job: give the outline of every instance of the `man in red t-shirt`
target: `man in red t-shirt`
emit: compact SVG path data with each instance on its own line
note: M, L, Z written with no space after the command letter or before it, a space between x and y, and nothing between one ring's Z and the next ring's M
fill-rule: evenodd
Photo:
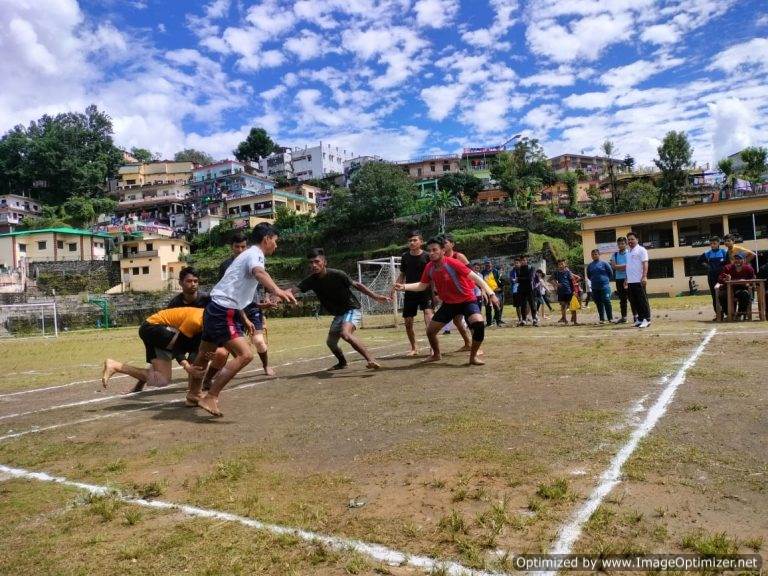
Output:
M427 329L427 334L433 353L426 361L433 362L442 359L437 336L444 325L450 322L457 315L463 316L472 332L472 342L470 352L470 365L484 365L476 356L484 338L485 322L473 290L476 285L486 294L495 307L499 306L498 298L481 277L459 260L445 256L445 242L441 237L428 240L427 247L430 260L426 266L419 282L410 284L396 283L395 289L401 291L422 291L430 289L433 284L442 304L433 317Z
M724 283L730 281L741 281L754 279L756 275L753 267L745 262L745 255L737 252L734 256L733 262L724 266L719 276L715 289L719 294L721 306L723 311L728 311L727 292L727 288ZM741 319L745 319L751 302L751 294L746 284L735 284L733 288L733 295L737 305L737 316Z

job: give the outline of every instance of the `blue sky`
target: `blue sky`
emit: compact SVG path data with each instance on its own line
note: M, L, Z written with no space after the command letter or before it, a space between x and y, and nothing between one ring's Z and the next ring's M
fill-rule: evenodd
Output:
M49 113L80 109L93 101L113 116L118 145L146 147L166 157L185 147L201 148L218 158L225 158L253 125L263 126L283 145L311 145L322 139L360 154L378 154L393 160L500 143L517 132L540 139L548 154L594 152L607 137L615 142L618 156L633 155L642 166L650 164L660 140L669 129L685 130L692 140L696 160L704 164L751 144L765 144L768 113L768 2L755 0L214 0L207 2L163 0L0 0L0 76L5 80L0 96L0 131Z

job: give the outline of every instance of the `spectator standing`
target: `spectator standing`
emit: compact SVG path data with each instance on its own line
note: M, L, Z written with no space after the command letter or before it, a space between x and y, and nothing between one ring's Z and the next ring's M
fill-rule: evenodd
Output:
M493 265L489 258L485 258L481 276L497 297L501 305L498 308L493 306L489 301L485 306L486 318L486 326L489 327L495 324L500 327L503 323L501 319L503 300L503 289L501 283L499 269Z
M629 292L629 298L636 316L634 326L643 329L651 325L651 312L646 290L649 262L649 258L647 250L639 244L637 236L633 231L626 235L629 247L626 266L626 285Z
M614 273L615 284L620 303L620 307L621 317L615 322L620 323L627 323L628 290L626 286L627 241L626 237L619 237L617 240L618 251L611 256L611 263ZM636 315L633 307L633 321L636 321Z
M728 263L734 263L734 261L736 254L742 254L746 263L750 264L756 257L756 253L740 245L735 244L735 236L732 234L727 234L723 240L727 249L728 259Z
M557 295L561 308L561 319L557 322L568 325L568 321L566 314L570 307L571 302L574 296L578 296L576 287L581 279L570 271L564 259L557 260L557 270L553 273L553 278L556 284ZM571 322L577 326L577 310L571 310Z
M591 283L593 296L594 301L598 312L600 325L607 321L612 322L613 318L612 314L611 295L611 281L613 278L613 271L610 264L600 259L600 253L598 248L591 250L592 261L587 267L587 280Z
M510 289L512 300L516 313L519 327L526 318L521 314L520 299L518 291L519 289L518 275L520 264L520 260L517 256L513 261L513 266L510 271L509 275Z
M549 288L547 283L546 276L541 269L537 269L534 278L534 288L536 292L537 302L537 313L543 304L547 306L550 312L553 311L549 297ZM548 317L542 312L543 319L548 319Z
M521 314L525 317L527 316L526 309L530 310L530 314L532 319L532 325L536 327L539 323L535 301L534 290L534 282L535 270L528 265L527 256L524 255L519 258L520 264L518 271L518 292L520 300ZM527 322L523 321L524 325Z
M720 275L725 265L729 263L728 251L720 245L720 238L716 236L710 237L710 249L702 254L698 259L698 263L707 266L707 274L708 284L712 301L712 305L716 315L718 310L716 285L719 281Z

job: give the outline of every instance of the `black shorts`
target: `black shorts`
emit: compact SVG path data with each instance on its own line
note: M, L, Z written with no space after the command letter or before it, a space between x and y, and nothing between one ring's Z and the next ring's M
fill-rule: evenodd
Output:
M433 301L430 295L425 293L423 296L419 295L415 298L408 294L405 296L403 305L402 316L404 318L414 318L417 314L418 310L422 310L433 309L434 307Z
M474 314L480 314L481 310L476 300L455 304L443 303L436 312L433 318L434 321L442 324L446 324L452 321L455 316L463 315L467 323L469 317Z
M139 327L139 335L145 346L146 358L147 363L151 363L151 361L159 357L167 359L171 357L171 352L168 348L177 332L168 326L152 324L145 322Z
M561 303L569 304L571 301L574 295L574 293L568 293L566 294L558 293L558 301Z
M244 332L244 327L237 309L226 308L211 301L205 308L203 319L203 325L202 340L220 346L229 341L243 336Z
M243 310L246 316L254 325L257 331L262 331L264 328L264 315L262 310L255 304L250 304Z

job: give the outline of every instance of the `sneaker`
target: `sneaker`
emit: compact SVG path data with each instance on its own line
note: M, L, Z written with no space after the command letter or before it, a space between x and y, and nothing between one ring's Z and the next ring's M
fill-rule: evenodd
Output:
M643 321L638 320L634 322L633 326L636 327L640 327Z
M539 325L539 320L537 319L535 319L532 324L534 327L538 327Z
M642 329L646 328L650 326L650 322L648 320L644 320L638 324L637 327Z
M599 324L601 325L605 324L605 320L601 320L603 319L599 320Z
M627 323L627 319L626 317L622 317L615 322L618 324L622 324Z

